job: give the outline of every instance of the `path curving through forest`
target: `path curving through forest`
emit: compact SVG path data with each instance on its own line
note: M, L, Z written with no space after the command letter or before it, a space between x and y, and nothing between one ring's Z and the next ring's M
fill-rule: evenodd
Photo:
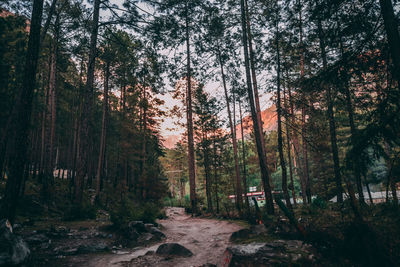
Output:
M83 263L86 267L115 266L130 266L181 267L200 266L209 263L209 264L220 265L224 251L229 244L229 239L232 233L242 228L238 225L231 222L221 220L201 218L193 218L189 215L185 213L183 208L171 207L166 209L167 219L158 221L162 226L162 230L167 238L163 241L149 247L128 251L121 255L115 254L89 255L71 265L76 266ZM161 243L177 243L185 247L193 252L193 256L187 258L179 257L165 257L159 256L151 252L155 252Z

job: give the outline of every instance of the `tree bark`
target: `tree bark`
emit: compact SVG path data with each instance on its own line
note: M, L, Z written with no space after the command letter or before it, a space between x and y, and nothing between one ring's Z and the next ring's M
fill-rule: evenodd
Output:
M248 5L247 0L245 0L246 25L247 34L248 38L248 45L250 64L251 76L253 89L255 106L259 128L260 133L262 137L261 141L263 150L266 154L266 150L263 129L263 123L261 115L261 110L259 100L256 72L255 67L254 54L252 40L250 17L248 9Z
M90 48L89 53L89 58L87 76L86 85L84 89L83 98L82 122L80 129L80 136L79 155L77 167L77 174L75 178L75 203L80 205L82 201L82 196L83 184L84 180L88 173L88 156L89 145L90 121L92 110L92 100L94 79L95 65L95 61L97 54L97 49L96 49L98 33L98 27L100 7L100 0L94 0L93 18L91 28Z
M239 111L240 119L241 131L242 151L243 171L242 179L243 181L244 192L247 192L248 185L247 184L247 168L246 164L245 145L244 138L243 119L242 115L241 102L239 97ZM245 201L248 215L249 217L251 212L250 210L249 197L248 199L247 194L245 194Z
M222 60L220 51L218 48L218 59L220 66L225 98L228 116L229 120L229 124L231 133L231 139L233 147L234 157L235 170L236 182L236 206L238 210L239 214L241 211L243 200L242 196L243 192L241 184L241 180L240 173L238 156L237 141L235 132L234 128L235 126L232 120L232 116L230 107L230 103L227 89L223 63Z
M103 177L104 161L105 156L106 138L107 127L108 107L108 95L109 85L110 67L110 63L106 62L104 74L104 89L103 104L102 127L100 143L99 151L99 155L97 168L96 181L96 197L97 201L99 201L101 186L101 181Z
M297 206L295 190L294 184L293 171L292 165L291 150L291 144L289 126L289 119L287 113L288 113L287 109L288 109L286 98L286 93L285 88L283 89L284 101L285 113L284 113L286 133L287 151L288 162L289 168L290 181L291 185L291 189L293 200L294 205L295 207Z
M216 213L219 214L220 210L219 206L218 187L218 183L219 183L218 179L217 156L216 135L215 131L214 129L213 140L213 154L214 160L213 164L214 170L214 179L215 191L216 209Z
M248 46L246 28L245 0L241 0L241 9L242 31L242 39L244 51L245 66L246 74L247 90L249 98L249 101L253 123L253 128L255 136L257 152L259 160L260 168L262 179L266 200L266 206L268 214L274 214L274 208L272 194L271 190L269 173L267 163L265 152L262 141L263 137L260 132L260 126L258 122L256 109L255 108L254 99L251 80L250 71L248 50Z
M303 166L302 172L303 176L303 186L305 191L302 190L305 195L304 199L309 203L311 203L311 196L310 181L309 174L308 155L308 151L306 137L307 133L306 132L306 97L303 91L302 96L301 115L302 121L301 119L302 127L302 138ZM303 44L302 15L302 9L301 0L299 0L298 4L300 8L299 9L299 22L300 44L300 78L303 79L305 74L304 69L304 48Z
M186 1L186 17L185 21L186 33L186 42L187 64L187 78L186 76L187 82L187 120L188 142L188 164L189 174L190 194L190 198L192 211L192 215L197 213L196 181L196 177L194 149L193 127L192 108L192 95L191 72L191 68L190 63L191 65L190 50L190 38L189 31L190 33L189 24L189 13L188 4Z
M278 22L276 22L276 45L277 67L277 98L276 105L277 109L278 137L278 148L280 160L281 169L282 173L282 189L284 197L286 202L286 206L292 211L292 206L291 204L287 186L287 172L283 149L282 126L281 117L282 119L281 98L281 83L280 79L281 71L280 55L279 44L280 39L279 36Z
M393 76L397 79L398 83L398 87L400 88L400 35L398 29L398 24L395 17L392 2L391 0L380 0L381 13L384 21L385 29L387 35L388 41L394 67L394 74Z
M333 102L331 94L331 88L328 84L326 89L327 97L327 103L328 107L327 112L329 122L329 126L331 142L332 157L334 164L334 172L336 184L337 197L337 201L342 204L343 200L343 196L342 181L340 170L340 166L338 152L336 133L334 114L333 107ZM327 61L326 57L325 46L322 29L320 20L318 23L318 30L320 42L321 55L323 62L323 68L326 69L327 67Z
M15 217L15 213L18 199L18 195L23 177L24 168L27 158L28 138L32 107L33 95L35 86L37 65L38 61L40 44L40 33L43 8L43 0L34 0L32 14L30 31L26 59L23 82L21 90L17 99L16 114L14 127L14 131L15 146L13 151L11 151L9 156L10 162L9 166L10 174L6 186L5 194L1 204L1 211L0 218L8 218L13 224Z

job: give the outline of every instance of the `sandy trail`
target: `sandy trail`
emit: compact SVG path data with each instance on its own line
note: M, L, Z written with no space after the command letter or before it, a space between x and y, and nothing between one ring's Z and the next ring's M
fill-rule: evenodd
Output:
M179 267L200 266L207 263L218 265L220 264L224 251L229 244L229 238L232 233L242 228L234 223L212 219L197 218L193 218L189 215L185 214L184 209L173 207L166 210L168 219L158 221L163 226L162 231L168 237L164 241L149 247L127 251L122 255L113 254L93 255L81 259L79 263L85 265L80 265L76 262L77 266L95 267L104 266L146 266ZM155 251L161 243L171 243L169 242L181 244L193 252L193 256L188 258L176 257L161 257L153 254L144 255L150 251Z

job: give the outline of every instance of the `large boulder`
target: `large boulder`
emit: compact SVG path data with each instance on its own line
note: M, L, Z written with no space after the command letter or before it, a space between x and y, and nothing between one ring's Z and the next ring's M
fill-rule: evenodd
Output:
M10 266L22 264L28 260L30 255L30 250L26 242L20 237L13 234L13 230L11 225L8 220L4 219L0 221L0 266Z
M289 266L294 265L307 266L311 266L315 264L315 257L312 250L312 247L298 240L276 240L268 243L253 243L242 245L235 245L227 248L224 255L222 266L227 267L235 267L240 266L253 267L276 266Z
M190 257L194 254L192 252L183 246L179 244L175 243L166 243L159 246L156 252L156 254L164 256L175 256Z

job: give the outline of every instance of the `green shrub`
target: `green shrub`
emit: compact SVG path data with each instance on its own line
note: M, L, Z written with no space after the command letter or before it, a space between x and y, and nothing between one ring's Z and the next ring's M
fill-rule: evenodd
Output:
M128 198L125 198L120 202L112 209L110 218L115 228L122 228L127 225L131 221L142 221L145 223L155 223L156 219L163 216L161 212L161 207L158 203L152 202L140 203L136 203L132 200Z
M83 205L78 205L74 204L66 207L63 215L63 219L67 221L81 220L90 219L96 219L97 209L97 207L86 202L85 202L81 204Z
M327 207L327 202L323 199L318 196L316 198L312 200L312 205L321 209L326 209Z

